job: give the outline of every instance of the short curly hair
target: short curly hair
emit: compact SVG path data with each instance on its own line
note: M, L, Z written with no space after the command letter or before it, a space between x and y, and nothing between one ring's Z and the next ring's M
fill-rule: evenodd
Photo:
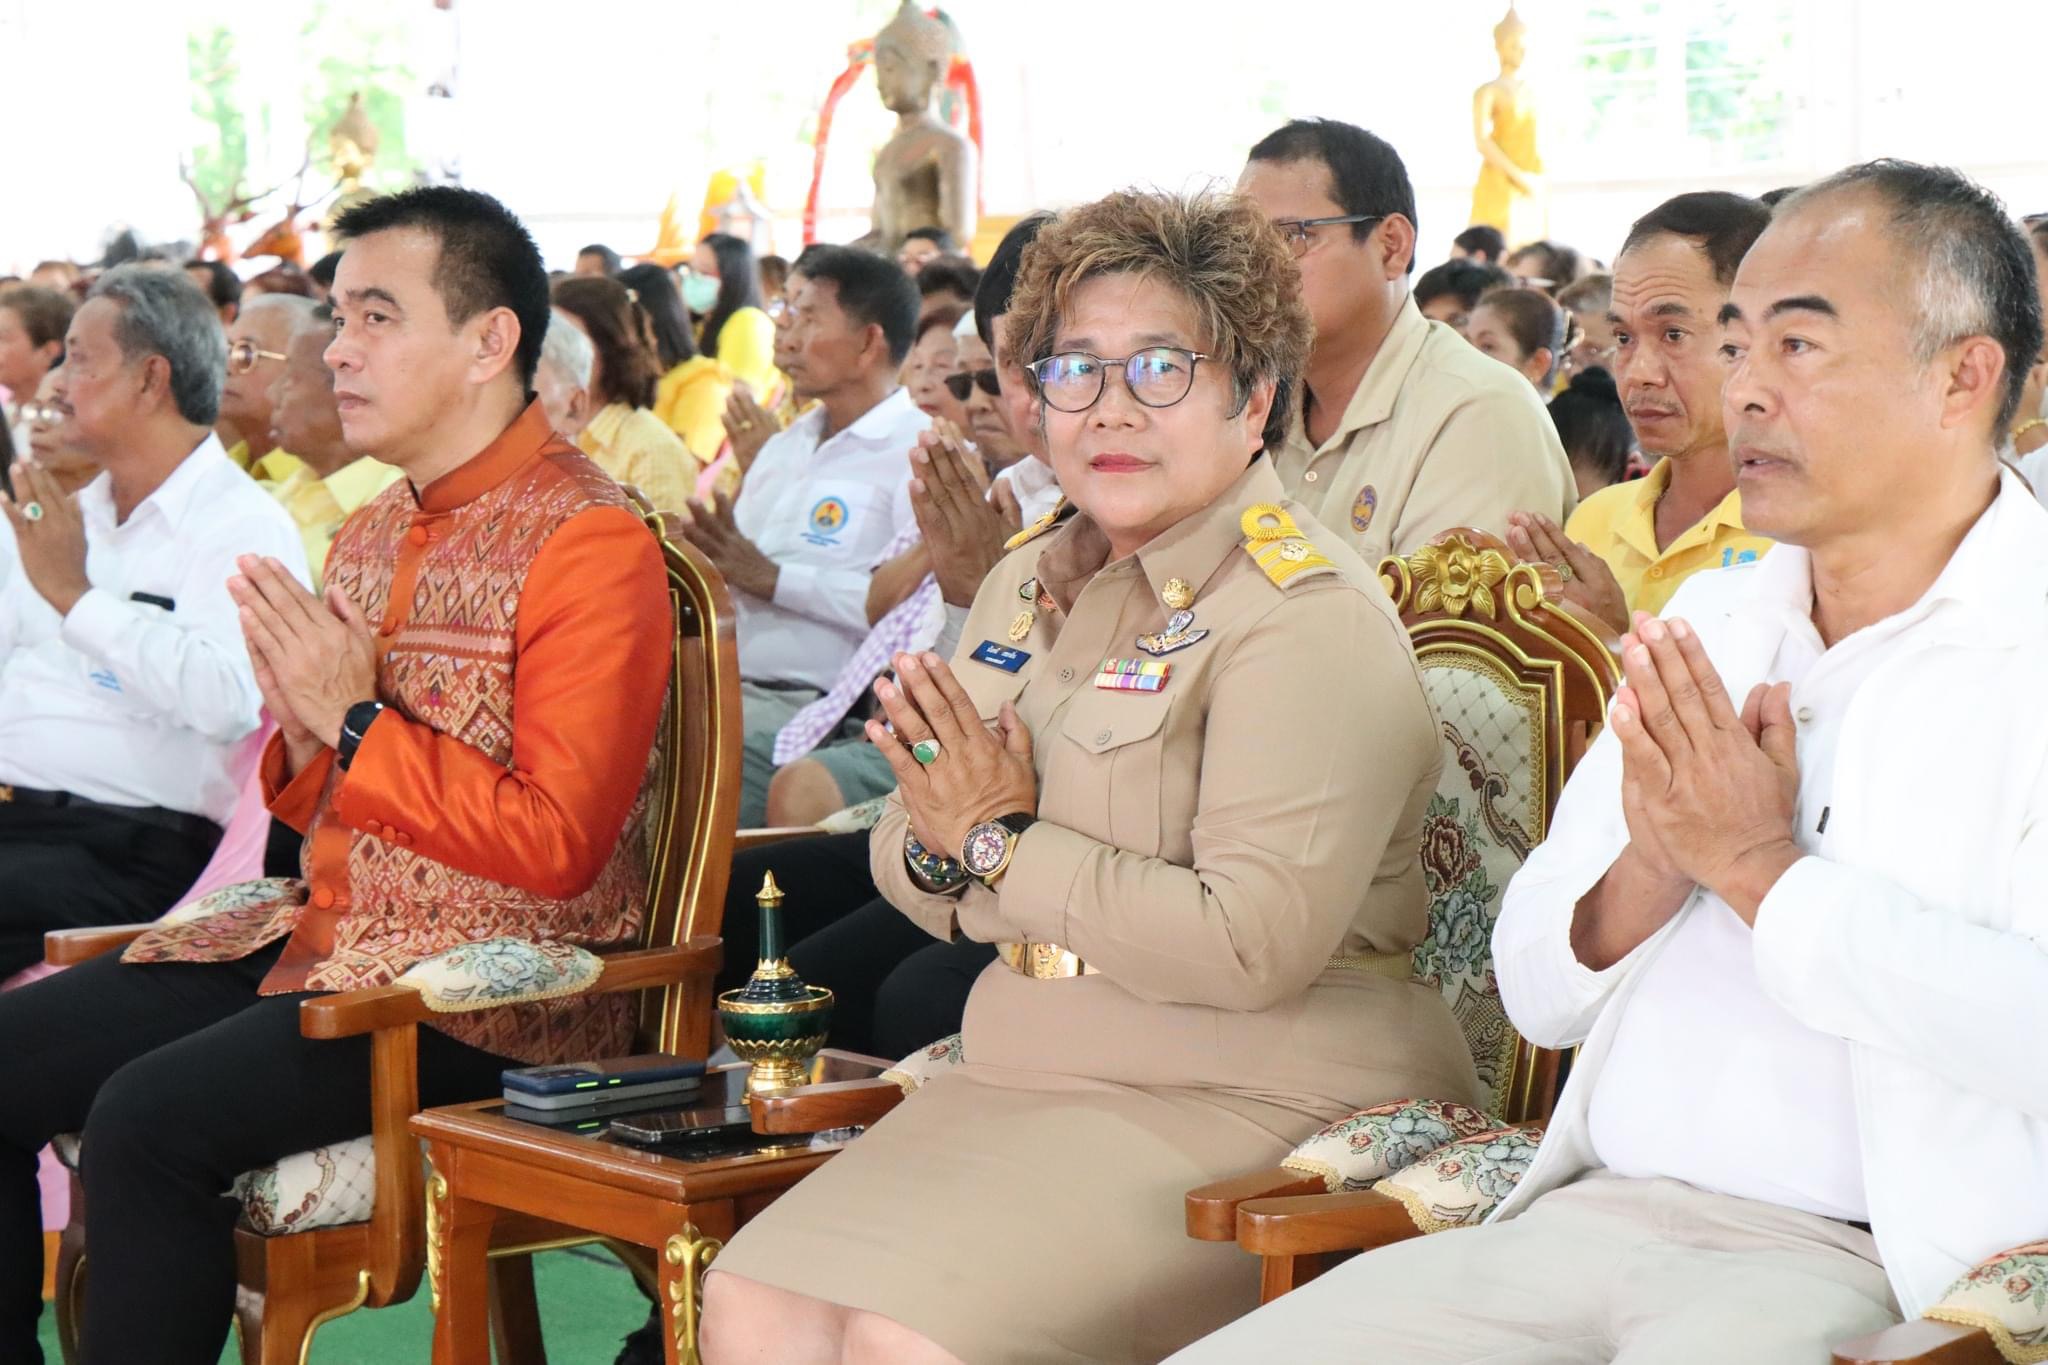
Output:
M1203 337L1200 344L1233 379L1240 409L1258 383L1272 381L1275 400L1263 434L1268 450L1278 447L1288 428L1294 392L1312 342L1313 325L1300 293L1300 274L1282 237L1258 208L1241 196L1210 191L1187 195L1125 190L1063 213L1047 224L1025 252L1005 325L1016 354L1034 361L1048 357L1073 291L1084 279L1132 272L1156 278L1188 299Z

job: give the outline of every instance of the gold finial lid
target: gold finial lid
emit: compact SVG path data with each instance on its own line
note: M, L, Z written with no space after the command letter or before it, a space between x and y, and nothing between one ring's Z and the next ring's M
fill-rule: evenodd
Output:
M785 897L775 879L772 870L765 872L763 883L756 897L758 906L780 905Z

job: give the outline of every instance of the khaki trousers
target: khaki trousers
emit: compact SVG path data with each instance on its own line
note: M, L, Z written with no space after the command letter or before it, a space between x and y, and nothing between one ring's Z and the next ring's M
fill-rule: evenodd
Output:
M1833 1345L1900 1320L1870 1234L1835 1220L1705 1191L1667 1179L1629 1179L1597 1172L1543 1196L1510 1221L1435 1234L1365 1253L1170 1358L1174 1365L1239 1365L1257 1361L1419 1365L1429 1362L1499 1365L1577 1365L1581 1362L1669 1365L1734 1361L1747 1365L1826 1365Z

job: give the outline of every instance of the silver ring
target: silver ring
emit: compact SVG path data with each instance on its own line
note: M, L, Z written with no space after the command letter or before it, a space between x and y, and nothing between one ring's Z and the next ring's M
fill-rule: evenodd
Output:
M1574 569L1568 560L1561 560L1556 562L1555 566L1563 582L1570 582L1574 577Z
M44 509L39 501L29 501L22 509L24 519L29 522L38 522L44 517Z
M921 766L929 766L942 754L942 746L934 739L924 739L911 746L911 755Z

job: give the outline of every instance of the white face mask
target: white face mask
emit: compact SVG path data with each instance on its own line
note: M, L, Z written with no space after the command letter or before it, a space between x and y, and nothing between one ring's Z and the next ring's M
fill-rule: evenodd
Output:
M684 278L682 291L685 304L694 314L707 315L715 305L721 282L717 277L693 272Z

